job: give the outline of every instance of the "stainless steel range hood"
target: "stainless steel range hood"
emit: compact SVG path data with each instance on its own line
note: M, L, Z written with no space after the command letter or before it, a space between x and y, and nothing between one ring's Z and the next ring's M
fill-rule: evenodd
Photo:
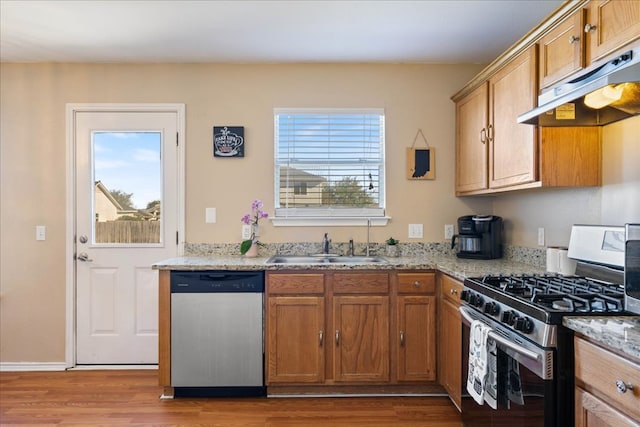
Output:
M601 126L633 116L640 114L640 50L630 51L575 79L543 92L538 98L539 107L518 116L518 123L523 123L544 126ZM591 108L585 104L585 97L592 99L596 98L604 104L610 103L600 108ZM611 93L615 95L608 99Z

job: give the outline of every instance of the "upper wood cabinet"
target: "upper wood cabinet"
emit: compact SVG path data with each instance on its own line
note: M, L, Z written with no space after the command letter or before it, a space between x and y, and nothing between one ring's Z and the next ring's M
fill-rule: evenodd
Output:
M598 61L603 60L608 56L621 50L627 45L640 37L640 2L636 0L593 0L576 10L564 19L550 31L540 38L538 44L540 49L539 80L541 90L549 87Z
M488 188L488 148L487 144L488 108L488 83L484 83L462 99L456 103L456 193L464 193Z
M578 9L555 28L539 40L539 81L541 90L550 86L578 71L582 70L585 66L585 37L584 30L586 10Z
M535 44L513 60L495 74L489 81L489 112L490 118L487 132L489 145L489 188L498 188L533 182L537 179L536 161L537 139L537 127L529 125L517 124L518 115L535 107L537 102L536 55Z
M462 194L512 186L535 181L537 177L536 161L537 157L537 128L529 125L518 124L516 119L519 114L534 107L537 95L536 74L536 46L532 46L499 70L487 83L481 85L456 103L456 123L457 127L456 152L456 194Z
M599 60L616 51L640 37L640 0L593 0L586 4L587 15L583 34L587 35L587 59L589 63Z

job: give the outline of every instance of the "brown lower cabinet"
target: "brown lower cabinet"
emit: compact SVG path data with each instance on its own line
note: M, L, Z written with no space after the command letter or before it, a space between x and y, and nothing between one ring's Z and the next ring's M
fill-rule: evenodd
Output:
M386 271L322 272L279 271L266 273L266 381L268 386L289 385L347 385L423 383L435 380L436 367L435 352L435 276L433 272L413 272L409 273Z
M575 426L580 427L596 426L603 427L640 427L640 363L615 354L580 337L575 337L575 373L576 377L575 398Z
M437 278L439 302L438 345L438 378L440 383L445 389L456 406L460 410L461 406L462 384L462 331L461 316L459 311L460 301L460 295L463 287L463 283L443 273L438 273Z

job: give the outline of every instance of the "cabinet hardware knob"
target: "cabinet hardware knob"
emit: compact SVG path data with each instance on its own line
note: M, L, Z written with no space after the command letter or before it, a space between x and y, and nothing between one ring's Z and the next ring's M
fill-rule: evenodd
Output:
M415 287L419 287L421 286L421 282L419 281L415 281L414 285Z
M622 394L626 393L627 390L633 390L634 386L630 383L625 383L623 380L619 379L616 382L616 387L618 392Z
M597 26L595 25L590 24L586 24L584 28L584 32L587 33L588 33L592 31L596 30Z
M493 126L491 123L488 127L487 134L487 139L489 142L493 141L494 137L493 132Z
M320 330L319 333L319 346L322 347L323 345L323 330Z
M404 331L400 331L400 345L403 346L404 346L405 339L404 335Z
M453 295L457 294L457 290L453 289L450 289L450 294Z
M577 43L575 42L579 42L580 39L581 38L574 35L572 35L569 39L569 43L572 44Z
M480 142L483 144L485 144L487 139L486 136L486 130L484 127L480 132Z
M335 343L337 347L339 344L339 340L340 334L339 330L336 330L335 333Z

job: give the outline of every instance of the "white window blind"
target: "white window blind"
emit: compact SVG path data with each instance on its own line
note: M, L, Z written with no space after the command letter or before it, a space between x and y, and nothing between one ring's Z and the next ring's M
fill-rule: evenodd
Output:
M357 110L353 109L337 109L315 110L298 109L292 110L276 109L274 113L275 121L275 181L276 217L363 217L384 216L384 111L380 109Z

